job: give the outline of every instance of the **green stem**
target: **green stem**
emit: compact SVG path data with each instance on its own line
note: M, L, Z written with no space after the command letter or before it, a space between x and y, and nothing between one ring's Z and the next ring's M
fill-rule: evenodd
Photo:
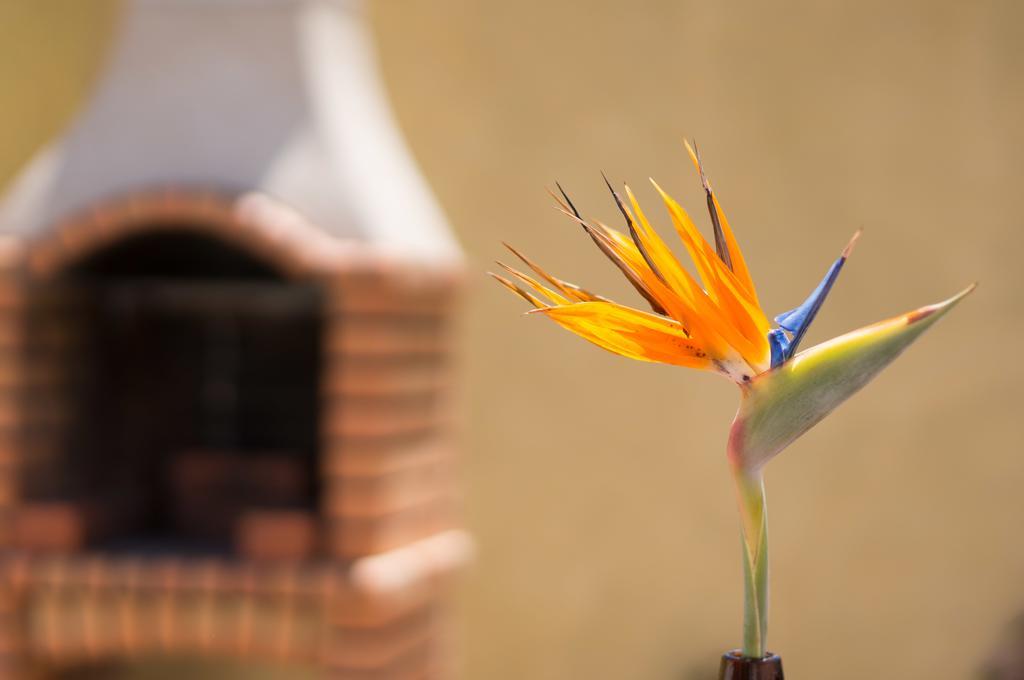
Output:
M743 656L759 659L765 657L768 609L768 543L766 505L763 478L759 472L750 474L738 469L734 476L736 484L742 521L743 555L745 583L744 613Z

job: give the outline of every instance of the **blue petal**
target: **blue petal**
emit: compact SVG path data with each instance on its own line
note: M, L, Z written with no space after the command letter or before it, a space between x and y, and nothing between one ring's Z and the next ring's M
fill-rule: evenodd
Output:
M771 353L771 367L774 368L780 365L787 359L789 354L790 340L785 331L780 328L769 330L768 337Z
M801 308L799 307L782 313L774 317L775 323L781 328L783 328L790 332L794 331L796 326L794 317L796 317Z
M859 235L858 231L839 257L831 266L823 279L807 299L799 306L775 317L775 321L780 327L792 335L784 347L785 356L783 360L787 359L795 353L803 337L822 305L835 282ZM772 365L775 366L775 345L772 343ZM773 343L772 336L773 330L769 335L769 342Z
M792 333L793 337L787 349L787 359L795 352L807 329L811 324L835 282L842 267L846 260L846 256L841 256L832 264L824 278L806 300L798 307L775 317L776 323L783 329Z

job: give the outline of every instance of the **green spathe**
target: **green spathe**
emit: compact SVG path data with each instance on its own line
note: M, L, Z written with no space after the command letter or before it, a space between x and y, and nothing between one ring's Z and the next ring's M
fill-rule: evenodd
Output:
M757 470L801 435L821 420L872 379L916 339L973 289L972 285L948 300L848 333L804 351L777 368L757 376L745 391L730 434L729 455L734 467L750 473Z
M759 375L744 389L742 401L731 430L728 451L733 470L742 522L745 588L743 655L749 658L762 658L765 654L768 611L768 550L766 508L763 474L764 464L830 413L872 379L916 339L973 289L973 285L947 300L846 334L805 351L778 367Z

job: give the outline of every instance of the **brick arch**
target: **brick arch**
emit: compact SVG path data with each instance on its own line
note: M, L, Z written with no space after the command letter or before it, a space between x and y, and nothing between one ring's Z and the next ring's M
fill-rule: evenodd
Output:
M428 652L445 633L444 611L438 608L452 577L471 556L471 541L461 530L454 472L453 323L464 274L460 264L399 259L372 245L330 236L264 194L229 195L167 189L108 200L29 239L0 239L0 549L11 556L0 563L0 677L31 662L62 664L154 651L234 655L266 650L280 661L316 662L333 677L422 677L438 663ZM290 277L313 279L322 288L324 318L319 404L321 504L314 519L321 556L311 563L263 564L252 556L234 560L88 553L50 554L32 552L31 539L54 540L59 531L32 529L53 520L53 513L32 514L32 496L23 492L21 471L61 464L61 432L69 411L67 367L76 365L74 321L63 314L75 308L76 287L60 277L72 265L125 239L165 228L168 222L206 234L259 259ZM263 611L254 605L281 612L281 629L267 629L233 613ZM41 636L26 628L27 612L40 598L58 605L47 609ZM107 616L138 616L138 627L97 627L88 622ZM258 536L294 535L294 523L258 524ZM72 325L69 332L54 332L43 321L56 318ZM225 625L199 625L190 618L201 601L200 615ZM168 615L156 618L144 616L156 606ZM74 622L58 629L49 620ZM306 631L294 621L312 621Z
M78 261L126 238L167 230L168 224L173 224L175 229L212 237L259 259L289 278L318 278L338 269L338 263L349 259L339 255L346 250L342 241L315 227L294 211L267 195L258 193L235 194L173 188L167 188L134 193L105 200L56 224L25 244L26 265L31 276L46 279L56 276Z

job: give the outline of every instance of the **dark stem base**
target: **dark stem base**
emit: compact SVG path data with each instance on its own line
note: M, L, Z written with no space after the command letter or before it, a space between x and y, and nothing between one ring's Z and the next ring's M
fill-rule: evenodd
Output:
M762 659L744 658L739 650L734 650L723 654L720 667L719 680L784 680L781 656L770 653Z

